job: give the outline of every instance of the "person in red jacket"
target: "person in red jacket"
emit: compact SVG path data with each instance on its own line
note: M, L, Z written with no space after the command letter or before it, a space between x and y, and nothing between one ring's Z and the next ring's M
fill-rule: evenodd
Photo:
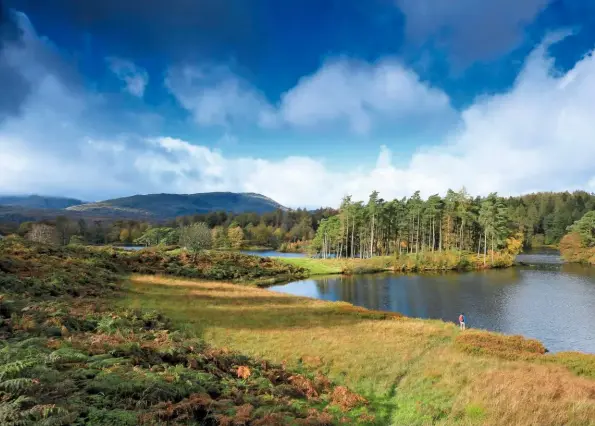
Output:
M461 330L465 330L466 325L465 327L466 319L464 313L461 313L459 316L459 320L460 328Z

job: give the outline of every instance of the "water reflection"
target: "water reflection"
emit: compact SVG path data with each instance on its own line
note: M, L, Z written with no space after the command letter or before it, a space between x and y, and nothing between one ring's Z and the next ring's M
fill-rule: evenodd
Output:
M469 326L538 338L552 351L575 350L595 353L595 268L578 265L554 265L552 259L546 259L546 265L464 273L424 274L399 275L393 274L379 274L344 277L325 277L300 281L283 286L275 286L273 290L334 301L340 300L373 309L396 311L412 317L429 318L455 321L460 311L466 312Z
M242 250L241 252L245 254L264 257L279 257L294 258L305 257L305 253L285 253L277 251L270 250L264 251L260 251Z

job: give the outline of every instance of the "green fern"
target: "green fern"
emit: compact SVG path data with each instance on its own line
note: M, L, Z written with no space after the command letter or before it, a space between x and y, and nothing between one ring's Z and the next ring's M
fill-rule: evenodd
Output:
M77 362L84 362L88 360L88 356L82 353L70 348L61 348L51 353L48 357L48 362L55 364L61 364Z
M15 379L10 379L0 382L0 389L4 390L13 394L18 394L32 387L37 383L35 379L25 378L13 378Z
M118 365L130 363L130 360L122 357L115 358L108 354L108 358L99 359L88 363L88 367L91 368L101 369Z
M32 337L19 342L13 345L16 346L14 347L21 348L40 347L47 343L47 338L39 337Z
M100 320L98 324L97 329L99 332L104 333L110 335L115 333L118 329L117 324L117 320L115 319L110 316L105 316L100 319Z
M0 365L0 383L8 378L12 378L21 374L27 369L37 364L37 361L34 359L27 359L23 360L19 360L7 363Z
M28 419L26 414L22 411L22 407L26 404L31 403L32 399L24 396L20 396L13 400L0 402L0 424L7 426L18 426L31 424L32 422Z

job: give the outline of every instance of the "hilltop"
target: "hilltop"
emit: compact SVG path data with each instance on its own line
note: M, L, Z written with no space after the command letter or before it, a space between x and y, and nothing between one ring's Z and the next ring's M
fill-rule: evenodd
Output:
M18 196L0 196L0 216L3 221L19 223L25 221L47 219L62 215L75 219L83 217L107 220L118 218L152 220L172 219L178 216L200 214L218 211L223 211L233 213L255 213L260 214L288 208L263 195L254 193L210 192L191 194L171 194L165 193L159 194L137 195L87 203L78 199L71 198L34 195Z
M20 207L32 209L63 209L77 205L84 204L84 201L72 198L35 195L27 195L5 196L0 196L0 205Z
M223 211L236 213L247 212L262 213L286 208L271 199L260 194L249 193L216 192L208 193L186 194L158 194L138 195L67 207L67 210L83 212L95 215L124 215L160 218L172 218L177 216L197 214L219 211Z

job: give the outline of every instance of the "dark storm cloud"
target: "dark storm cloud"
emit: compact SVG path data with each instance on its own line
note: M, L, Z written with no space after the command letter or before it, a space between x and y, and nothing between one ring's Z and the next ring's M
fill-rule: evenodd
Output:
M254 2L239 0L107 0L93 1L67 0L12 0L12 5L30 15L35 14L50 20L54 19L77 30L109 42L111 46L119 50L118 54L133 57L150 57L154 54L160 54L170 59L185 59L189 55L203 56L208 55L226 54L242 60L250 58L259 45L259 30L254 23L255 12L253 8Z
M23 76L18 69L11 64L5 54L8 47L20 42L22 33L16 22L14 15L4 6L0 0L0 105L0 121L9 116L14 116L19 114L22 106L30 92L30 84Z

